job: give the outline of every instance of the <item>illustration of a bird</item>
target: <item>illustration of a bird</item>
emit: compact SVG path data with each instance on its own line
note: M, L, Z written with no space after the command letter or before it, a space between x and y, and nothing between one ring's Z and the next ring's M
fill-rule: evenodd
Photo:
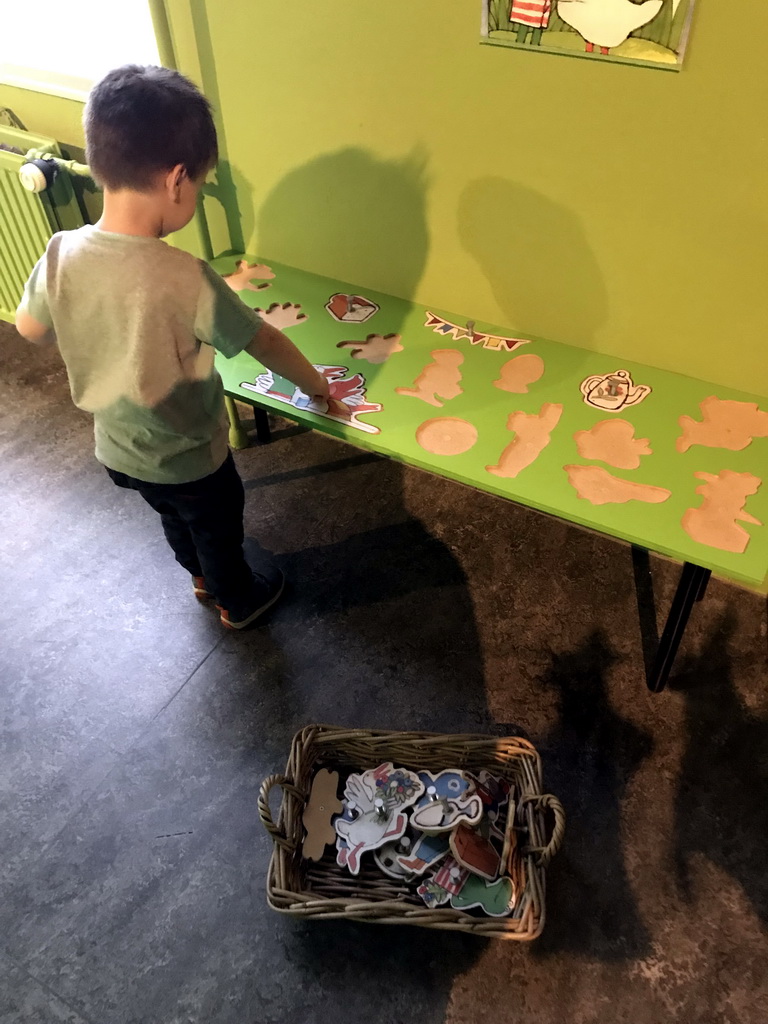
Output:
M663 0L646 0L642 3L634 3L629 0L558 0L557 11L561 19L585 39L587 52L593 52L596 45L602 54L608 54L610 49L619 46L634 31L653 20L659 13L663 5Z

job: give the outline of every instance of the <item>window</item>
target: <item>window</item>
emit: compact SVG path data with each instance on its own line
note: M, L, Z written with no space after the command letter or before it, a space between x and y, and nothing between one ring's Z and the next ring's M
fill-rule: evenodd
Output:
M12 0L3 6L0 36L0 82L75 99L84 99L92 85L110 69L126 63L157 64L159 60L148 0L120 0L119 6L112 0Z

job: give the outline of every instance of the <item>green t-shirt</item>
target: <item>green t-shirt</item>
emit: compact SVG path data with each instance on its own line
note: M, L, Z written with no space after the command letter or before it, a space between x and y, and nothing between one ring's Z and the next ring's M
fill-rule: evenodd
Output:
M73 401L80 408L93 414L97 459L108 467L149 483L185 483L217 470L227 455L227 432L222 382L214 366L214 349L229 358L244 350L263 322L206 263L155 238L108 233L91 225L54 235L26 285L21 308L40 323L53 328L67 370Z

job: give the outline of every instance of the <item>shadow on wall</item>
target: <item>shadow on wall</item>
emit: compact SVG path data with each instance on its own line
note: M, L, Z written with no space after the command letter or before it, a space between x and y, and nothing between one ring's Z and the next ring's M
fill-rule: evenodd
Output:
M535 191L505 179L491 177L476 180L467 185L460 197L457 216L459 236L466 251L476 260L486 279L509 327L556 341L593 347L592 341L607 319L608 299L602 274L578 217Z
M735 616L730 612L723 616L700 654L684 660L669 688L684 695L687 744L682 761L675 811L675 853L679 885L685 898L694 899L691 864L699 854L733 878L742 888L764 927L768 926L768 876L765 847L768 830L768 720L755 716L744 704L734 683L731 648L736 625Z
M418 150L399 160L383 160L361 149L349 148L319 157L288 174L270 193L258 213L257 250L259 256L410 299L423 273L429 243L425 211L427 189L426 158Z

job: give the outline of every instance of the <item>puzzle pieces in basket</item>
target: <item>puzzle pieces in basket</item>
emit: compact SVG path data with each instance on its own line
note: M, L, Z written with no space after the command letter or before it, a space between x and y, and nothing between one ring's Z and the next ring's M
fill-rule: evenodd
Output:
M413 836L406 833L398 839L387 843L383 846L373 851L373 859L380 870L385 874L398 881L411 881L416 875L401 863L401 858L407 858L413 845Z
M459 892L450 896L451 906L456 909L467 910L475 908L480 908L490 916L498 917L507 916L515 906L515 890L512 882L507 876L490 883L479 877L470 874Z
M423 794L424 787L417 774L404 769L395 769L391 761L363 773L349 775L344 792L344 813L334 821L335 829L341 842L337 841L337 862L345 866L354 874L358 873L362 854L401 837L406 829L409 820L403 811Z
M501 841L504 839L503 822L504 811L509 802L511 789L510 783L506 780L492 775L489 771L483 769L473 776L476 783L476 791L483 803L484 814L479 827L481 834L488 838L493 837Z
M331 818L344 810L343 804L337 797L339 773L335 771L329 771L323 768L316 773L313 780L309 799L304 810L302 821L307 834L303 844L302 852L304 857L316 861L321 859L327 846L334 842L337 835Z
M486 838L477 830L467 826L459 824L454 831L450 833L449 842L452 855L459 864L475 874L492 881L498 877L501 864L501 857L497 849L490 840Z
M416 891L426 905L432 909L448 902L452 897L460 892L469 877L469 872L458 864L452 857L448 857L434 874L426 881L420 884Z
M428 868L433 866L449 853L450 847L448 835L444 833L434 834L421 833L410 852L402 855L397 859L402 869L414 875L422 875Z
M424 787L425 792L417 801L411 814L411 822L414 827L424 831L438 832L452 830L460 821L473 826L480 821L483 811L483 802L477 794L474 780L459 771L453 770L446 770L436 774L425 771L419 772L419 778Z

